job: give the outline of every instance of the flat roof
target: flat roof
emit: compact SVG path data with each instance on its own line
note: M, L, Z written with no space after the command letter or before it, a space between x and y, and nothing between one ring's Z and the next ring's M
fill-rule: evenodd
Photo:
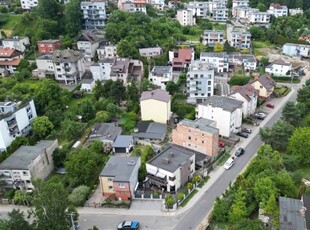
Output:
M224 110L232 112L238 108L241 108L243 103L244 102L240 101L230 98L221 96L213 95L213 96L206 98L204 102L201 103L204 105L209 105L213 107L218 107L223 109Z
M195 120L184 119L178 123L181 125L183 125L191 128L198 129L202 131L214 134L218 134L219 133L219 129L216 128L211 126L211 125L215 123L213 120L211 120L203 118L199 118Z
M112 146L117 148L118 147L122 148L123 147L128 147L132 141L133 140L133 136L129 135L118 135L115 140L115 141Z

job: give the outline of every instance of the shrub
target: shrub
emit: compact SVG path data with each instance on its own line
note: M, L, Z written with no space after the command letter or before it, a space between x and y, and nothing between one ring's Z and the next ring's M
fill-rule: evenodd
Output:
M193 183L197 183L201 180L201 176L199 175L195 176L193 179Z
M177 195L178 199L179 200L183 200L184 198L184 193L180 193Z
M171 195L167 195L165 198L165 202L168 207L174 205L175 203L175 201L174 201L172 196Z
M75 206L83 206L90 192L90 188L88 186L82 185L74 189L73 190L71 194L70 194L68 198L71 203Z
M192 189L193 188L193 184L190 182L188 182L187 185L187 189Z

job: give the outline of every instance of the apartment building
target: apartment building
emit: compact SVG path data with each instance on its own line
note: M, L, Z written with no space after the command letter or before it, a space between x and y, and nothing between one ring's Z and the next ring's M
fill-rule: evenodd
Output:
M210 15L212 14L214 9L221 8L225 8L227 4L227 0L212 0L214 1L209 1L207 2L208 6L208 14Z
M270 16L271 14L267 12L261 12L257 9L254 9L249 11L247 19L247 23L254 25L260 26L263 27L269 27L270 20Z
M53 76L55 72L53 61L53 55L51 54L45 54L43 55L42 55L37 58L36 59L36 63L37 67L36 69L32 71L32 76L40 78L44 78L48 76Z
M287 43L283 45L282 49L282 53L286 55L292 56L301 57L309 58L310 56L310 45L299 44Z
M288 10L287 6L283 6L277 3L271 3L269 9L266 11L272 15L276 16L274 17L279 17L288 16Z
M118 8L123 11L128 12L142 12L146 14L146 0L119 0L118 3Z
M203 2L199 1L201 2L190 2L185 5L185 8L192 11L193 15L197 16L198 17L206 17L208 12L208 2Z
M23 10L27 10L30 11L30 10L38 5L38 0L20 0L21 7Z
M99 60L108 59L112 59L116 57L118 57L116 47L116 45L110 44L104 44L106 45L101 45L97 48L97 52L98 58Z
M290 73L292 70L292 63L288 61L285 61L281 59L277 59L272 62L265 68L265 72L271 74L272 74L275 76L291 76Z
M249 0L232 0L232 8L238 7L241 6L248 7L249 5Z
M156 9L160 11L163 11L166 5L164 0L149 0L148 3L149 4L150 4Z
M59 49L61 45L61 41L56 39L54 40L42 40L37 42L38 53L42 55L43 54L53 54L55 50Z
M250 54L232 53L230 53L229 56L229 65L236 66L243 66L244 70L247 71L252 71L256 70L257 66L257 61L255 56Z
M191 10L187 9L182 9L184 10L178 10L177 13L176 17L177 19L181 25L182 26L192 26L196 25L196 20L194 16L194 14Z
M218 73L228 72L229 66L229 55L225 52L216 53L206 52L201 52L200 57L200 61L208 63L213 69L214 67L215 72Z
M251 33L246 31L245 30L241 28L236 28L236 27L232 30L230 38L231 39L229 42L231 46L236 48L243 49L249 49L251 46Z
M14 49L23 53L27 50L27 48L30 44L29 37L14 36L11 38L7 38L2 40L2 44L3 48L5 48Z
M224 44L224 31L220 30L205 30L201 36L201 40L202 44L207 45L210 47L213 47L215 44L216 43Z
M82 16L83 24L83 28L86 29L102 29L105 27L107 19L106 8L106 2L102 1L98 1L93 0L89 1L82 1L80 5Z
M149 74L149 76L148 78L151 83L155 85L160 86L160 88L164 90L166 89L166 85L168 81L172 81L173 80L172 67L170 66L154 66L152 70Z
M219 22L226 22L228 18L228 10L225 5L224 7L222 7L214 8L212 12L212 16L211 16L214 21Z
M94 34L90 32L87 32L80 35L77 40L77 47L78 49L84 57L84 59L88 61L89 62L93 61L97 51L96 51L99 46L99 38Z

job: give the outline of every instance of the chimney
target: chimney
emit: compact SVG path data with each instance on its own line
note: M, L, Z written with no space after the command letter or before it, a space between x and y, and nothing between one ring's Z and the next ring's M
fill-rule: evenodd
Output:
M259 76L259 74L255 74L254 76L254 80L258 80Z

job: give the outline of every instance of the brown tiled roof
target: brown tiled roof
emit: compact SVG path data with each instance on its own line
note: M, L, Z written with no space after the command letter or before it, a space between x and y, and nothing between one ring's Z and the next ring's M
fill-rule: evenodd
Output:
M0 57L11 57L13 54L15 50L16 49L8 48L0 48Z
M252 85L248 84L247 84L243 86L232 86L232 93L229 95L232 95L236 93L238 93L244 97L248 102L249 100L250 102L251 98L249 98L255 94L258 94L258 90L255 89Z
M191 59L192 53L192 49L190 48L187 48L183 49L179 49L178 53L178 57L173 60L175 62L181 62L185 63L187 61L185 60Z
M18 66L20 62L20 60L21 59L17 58L15 59L14 59L10 61L0 61L0 66L6 65L11 66Z

